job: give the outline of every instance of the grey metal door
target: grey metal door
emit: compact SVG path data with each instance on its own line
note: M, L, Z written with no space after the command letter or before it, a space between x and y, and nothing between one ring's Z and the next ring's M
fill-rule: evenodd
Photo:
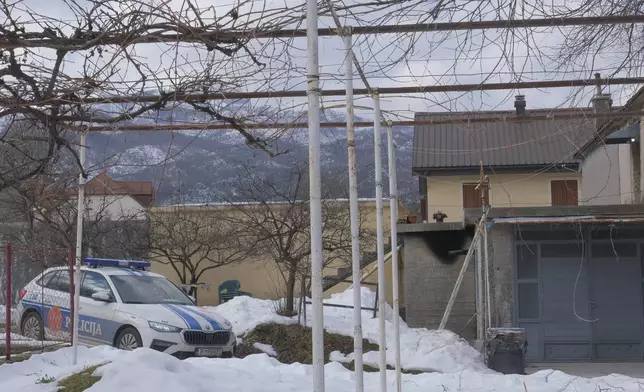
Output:
M591 312L589 294L589 287L587 275L587 260L580 243L570 243L566 244L541 244L541 284L542 302L541 325L543 344L543 356L545 360L589 360L592 356L591 348L592 332L592 326L588 321Z
M526 328L528 336L528 359L533 361L606 360L644 360L644 244L633 239L609 240L602 238L591 238L590 231L585 231L584 241L545 241L517 244L517 294L518 326Z
M644 331L643 324L642 300L641 263L638 254L638 245L633 242L621 242L600 241L592 243L590 268L592 284L591 295L594 356L598 360L619 360L642 359L642 342Z

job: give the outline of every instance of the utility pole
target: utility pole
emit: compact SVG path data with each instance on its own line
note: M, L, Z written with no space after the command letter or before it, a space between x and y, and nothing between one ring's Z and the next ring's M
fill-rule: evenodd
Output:
M399 316L400 312L399 299L399 271L397 228L398 214L398 196L395 149L392 123L388 123L386 126L388 153L389 194L390 198L389 206L390 210L391 260L392 266L392 294L394 317L393 316L394 332L395 369L396 373L396 392L402 392L401 375L400 336L400 320Z
M348 151L349 188L352 256L353 311L354 333L355 392L364 392L363 359L363 344L361 298L361 284L360 239L358 192L356 150L354 119L353 72L353 59L351 27L343 27L342 36L345 48L345 71L347 143Z
M82 255L83 231L83 224L85 204L85 190L86 176L85 167L87 138L87 133L83 132L81 135L80 152L79 156L80 164L80 172L78 182L77 224L76 255L74 277L74 304L72 326L73 364L77 366L78 360L78 330L80 306L81 267Z
M484 340L486 323L484 299L485 295L484 274L483 262L484 258L483 251L483 242L479 241L477 245L476 272L476 281L477 285L476 290L476 302L477 324L477 343L482 344ZM476 188L480 190L483 217L485 217L486 195L485 190L483 185L484 181L484 173L481 161L480 178ZM479 225L478 229L483 230L483 226Z
M382 167L381 160L381 118L380 97L377 89L375 89L372 96L374 104L374 143L376 200L377 246L378 272L378 302L379 324L379 362L380 388L381 392L387 392L386 374L387 370L386 347L386 324L385 320L386 304L385 261L384 263L384 243L383 198Z
M481 193L482 207L482 226L483 254L482 258L484 271L483 277L485 278L485 311L486 319L485 328L491 328L491 297L489 275L489 260L488 237L487 217L489 210L489 178L484 174L483 160L480 163L480 175L479 182L477 186Z
M324 331L323 314L322 270L323 266L322 229L321 180L320 155L321 146L320 135L320 104L319 67L318 32L318 5L316 0L307 0L306 4L307 34L307 84L308 110L309 144L309 183L310 205L310 225L311 267L312 280L311 284L312 300L312 340L313 392L325 392L324 365L324 348L323 335Z

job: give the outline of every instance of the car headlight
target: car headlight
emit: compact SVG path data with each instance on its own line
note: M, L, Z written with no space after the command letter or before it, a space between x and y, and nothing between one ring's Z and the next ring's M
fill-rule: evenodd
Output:
M148 321L149 325L153 330L160 332L179 332L182 330L181 328L165 324L152 321Z

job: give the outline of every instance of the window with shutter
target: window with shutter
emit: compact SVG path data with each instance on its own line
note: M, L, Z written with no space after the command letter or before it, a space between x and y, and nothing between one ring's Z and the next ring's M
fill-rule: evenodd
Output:
M482 206L481 194L480 189L476 189L477 184L463 184L463 208L481 208ZM490 194L486 195L486 199L489 200L489 195Z
M551 200L553 206L574 206L578 205L578 185L577 180L552 180L551 183Z

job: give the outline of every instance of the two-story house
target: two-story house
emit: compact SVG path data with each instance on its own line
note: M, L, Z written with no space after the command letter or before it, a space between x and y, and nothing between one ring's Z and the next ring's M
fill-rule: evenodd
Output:
M528 340L528 359L536 361L567 361L642 360L644 353L644 205L631 203L639 200L639 125L633 127L634 119L619 120L599 115L605 111L630 111L626 108L612 108L610 96L599 91L592 100L593 108L534 110L522 95L516 98L514 111L459 113L419 113L414 135L413 172L419 176L423 222L415 224L398 224L398 232L404 243L404 279L406 315L409 326L436 328L444 314L453 289L474 234L474 226L481 220L483 195L490 202L485 226L488 232L489 298L477 290L479 279L475 266L485 256L481 251L467 269L446 327L468 338L476 337L477 317L487 318L487 314L477 314L477 298L483 296L490 304L490 327L524 327ZM481 161L489 183L489 194L482 194L476 186L480 178ZM436 222L432 217L439 211L447 215L443 222ZM627 106L643 99L633 98Z
M594 123L583 118L566 118L568 114L579 114L579 110L561 109L531 110L528 117L525 110L526 100L520 95L515 103L517 111L505 111L465 113L417 113L415 119L428 125L417 125L414 134L413 172L419 177L422 222L430 222L435 213L441 212L447 215L445 222L461 222L464 216L463 211L468 208L481 208L482 198L481 192L476 189L482 164L489 179L489 204L495 207L521 207L578 205L587 202L579 195L582 189L580 163L574 156L578 148L591 138L595 130ZM489 122L467 122L477 119L489 119ZM511 117L513 121L501 120ZM529 117L538 117L535 121Z
M145 219L147 215L147 209L151 206L155 199L155 193L152 182L146 181L119 181L112 179L106 172L102 172L86 183L85 187L86 211L88 219L104 218L113 220L124 219Z

